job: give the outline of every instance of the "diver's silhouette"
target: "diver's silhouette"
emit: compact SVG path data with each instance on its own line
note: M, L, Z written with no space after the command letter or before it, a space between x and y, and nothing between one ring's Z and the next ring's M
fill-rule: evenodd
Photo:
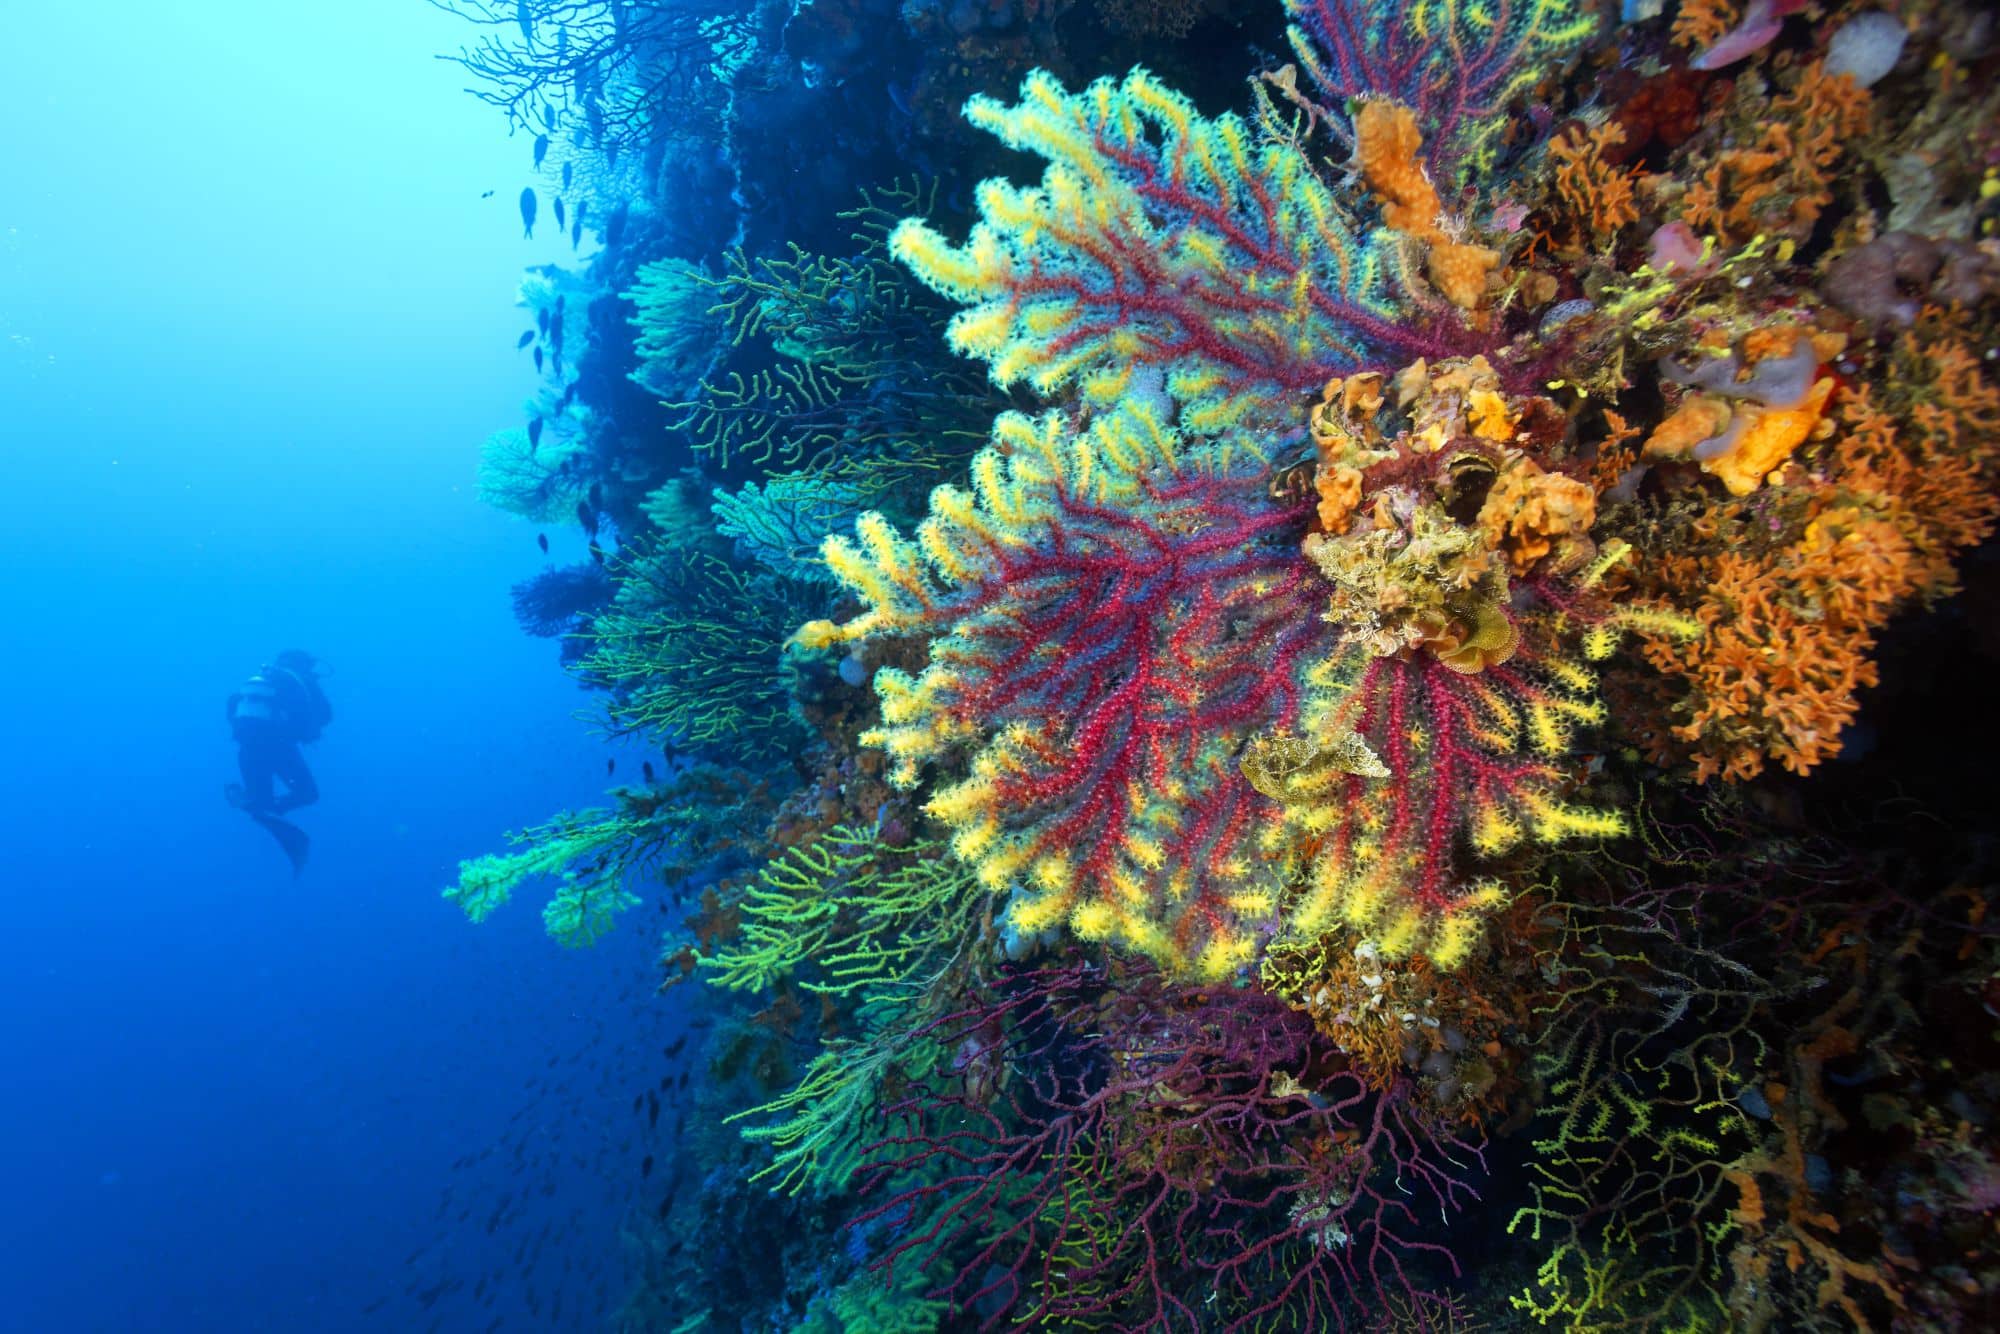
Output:
M226 714L239 749L240 783L225 786L226 799L265 827L277 839L297 873L304 866L310 840L303 831L281 818L285 813L318 800L318 787L300 751L301 745L318 739L333 713L318 677L318 663L310 653L290 648L259 669L227 702Z

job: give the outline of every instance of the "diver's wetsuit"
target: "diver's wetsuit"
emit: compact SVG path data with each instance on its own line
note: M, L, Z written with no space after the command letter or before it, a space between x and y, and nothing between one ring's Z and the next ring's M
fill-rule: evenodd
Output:
M301 743L316 740L331 717L331 707L309 665L289 664L262 667L228 702L227 715L239 748L240 789L231 794L232 801L251 814L278 815L317 801L318 787L299 749ZM281 797L276 790L281 781L285 789Z
M317 785L295 740L259 730L238 728L239 766L242 779L243 808L253 812L279 814L315 802L318 797ZM287 789L282 797L276 796L276 783L280 779Z

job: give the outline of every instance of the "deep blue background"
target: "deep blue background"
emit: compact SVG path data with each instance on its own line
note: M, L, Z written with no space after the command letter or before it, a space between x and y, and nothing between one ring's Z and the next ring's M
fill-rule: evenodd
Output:
M541 566L531 528L480 507L473 482L480 439L514 420L530 385L511 297L521 267L568 256L551 227L527 243L513 211L530 152L435 54L470 34L418 0L9 6L0 33L0 725L0 1070L0 1325L23 1330L451 1329L591 1327L620 1296L637 1175L631 1095L666 1074L648 942L632 930L583 955L547 943L531 900L475 930L437 896L459 857L498 847L502 832L596 798L606 755L570 715L589 703L511 623L506 587ZM325 798L299 818L316 840L312 865L294 882L273 845L219 798L234 769L222 698L278 648L297 645L326 658L337 721L311 755ZM466 1283L426 1313L404 1290L455 1278ZM524 1189L529 1202L487 1234L497 1202ZM549 1222L549 1238L519 1271L511 1258ZM545 1314L522 1313L533 1282Z

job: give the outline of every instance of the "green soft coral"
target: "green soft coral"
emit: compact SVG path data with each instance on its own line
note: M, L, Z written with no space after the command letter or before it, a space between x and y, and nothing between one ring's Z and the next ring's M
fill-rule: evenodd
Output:
M443 891L443 897L460 905L470 920L479 924L510 900L517 888L536 879L555 878L559 883L542 916L549 935L568 948L592 945L612 928L616 914L639 902L623 885L623 880L643 849L656 842L661 832L654 822L597 810L565 813L546 823L508 836L518 851L486 854L460 862L458 881Z
M577 667L581 677L609 689L607 712L614 732L671 743L717 746L744 760L779 754L798 740L779 664L783 645L810 610L797 582L747 573L708 552L680 544L694 534L668 534L656 548L636 554L618 568L619 588L611 607L594 618L583 640L588 650Z
M841 825L808 845L789 848L763 868L740 902L744 922L739 937L703 963L715 984L731 990L760 990L797 975L806 990L837 996L894 991L920 985L955 953L975 904L984 893L972 872L951 858L941 842L922 841L900 849L884 845L872 830Z
M768 478L762 485L752 480L735 493L714 490L712 511L718 533L735 540L739 548L776 575L811 582L833 583L833 579L818 551L828 536L851 531L855 520L866 506L862 490L855 485L812 474L782 474Z
M639 363L629 378L662 399L675 400L692 395L716 362L725 329L716 305L713 282L700 267L672 257L642 266L635 275L633 287L620 295L634 303L635 312L630 321L637 331L634 349Z
M548 438L538 447L525 430L507 429L493 433L483 445L478 475L479 496L484 503L537 523L555 522L569 518L584 495L588 478L582 465L586 451L580 436Z

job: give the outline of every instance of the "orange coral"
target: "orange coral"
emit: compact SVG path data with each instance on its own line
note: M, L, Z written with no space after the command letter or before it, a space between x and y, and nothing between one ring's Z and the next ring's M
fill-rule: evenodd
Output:
M1633 192L1638 173L1606 161L1606 152L1626 142L1626 131L1615 119L1587 131L1574 126L1550 143L1550 153L1558 164L1555 178L1556 192L1582 229L1601 240L1614 236L1619 229L1639 218Z
M1315 485L1319 499L1316 513L1321 527L1328 532L1342 532L1359 504L1364 476L1359 470L1344 464L1332 464L1317 470Z
M1815 61L1805 67L1792 90L1773 101L1774 113L1800 128L1799 152L1821 171L1829 167L1841 156L1846 142L1867 132L1872 114L1872 95L1846 74L1827 74L1823 61Z
M1626 472L1638 463L1638 450L1632 443L1639 434L1639 428L1629 423L1623 415L1606 408L1604 415L1607 437L1597 444L1591 466L1590 483L1593 493L1600 494L1620 484Z
M1383 201L1383 219L1395 230L1426 240L1438 236L1437 219L1441 209L1439 198L1420 161L1422 138L1412 110L1391 101L1373 100L1362 102L1354 116L1356 158L1364 180Z
M1562 474L1545 472L1530 459L1520 456L1510 461L1489 490L1476 522L1490 543L1505 554L1513 574L1522 575L1551 556L1556 569L1573 569L1587 561L1595 549L1586 536L1596 517L1596 496L1588 484Z
M1744 496L1753 492L1804 443L1817 427L1834 384L1831 379L1819 379L1798 406L1786 409L1747 405L1739 411L1744 421L1741 432L1727 451L1702 463L1703 469L1720 479L1733 495Z
M1440 225L1441 202L1421 162L1422 136L1411 109L1391 101L1373 100L1362 102L1354 117L1357 164L1365 181L1382 200L1383 219L1392 228L1428 245L1426 272L1434 286L1447 300L1464 309L1473 309L1485 294L1489 277L1500 261L1497 250L1450 238Z
M1500 256L1496 250L1474 244L1439 241L1434 243L1427 257L1426 272L1432 283L1445 298L1462 309L1471 309L1477 306L1486 293L1489 277L1499 262Z
M1705 395L1693 395L1682 406L1660 423L1648 437L1642 450L1648 459L1677 459L1685 457L1697 444L1720 435L1728 426L1731 414L1728 404L1720 399Z
M1883 410L1864 386L1843 396L1837 432L1814 470L1779 488L1711 505L1691 525L1664 538L1646 565L1649 590L1693 612L1706 631L1697 643L1651 636L1643 649L1648 661L1684 693L1679 723L1649 740L1659 758L1688 758L1700 780L1752 778L1772 762L1802 774L1830 757L1857 709L1856 692L1877 679L1870 653L1882 626L1899 607L1945 594L1953 587L1952 555L1990 532L2000 509L1994 486L2000 463L2000 392L1983 379L1972 356L1956 343L1910 337L1902 349L1907 406L1901 419Z
M1827 75L1821 61L1806 67L1790 91L1746 112L1758 124L1754 143L1721 149L1684 192L1681 214L1684 221L1740 240L1761 232L1804 237L1832 197L1828 173L1840 158L1845 144L1868 129L1872 110L1872 96L1845 75Z
M1678 44L1698 51L1709 47L1736 26L1741 14L1731 0L1682 0L1672 27L1672 38Z
M1364 476L1356 463L1365 462L1367 445L1356 438L1356 429L1367 432L1383 403L1381 388L1383 377L1379 372L1365 372L1330 380L1310 418L1310 427L1320 459L1313 481L1318 499L1316 514L1321 528L1332 533L1344 530L1359 504Z

